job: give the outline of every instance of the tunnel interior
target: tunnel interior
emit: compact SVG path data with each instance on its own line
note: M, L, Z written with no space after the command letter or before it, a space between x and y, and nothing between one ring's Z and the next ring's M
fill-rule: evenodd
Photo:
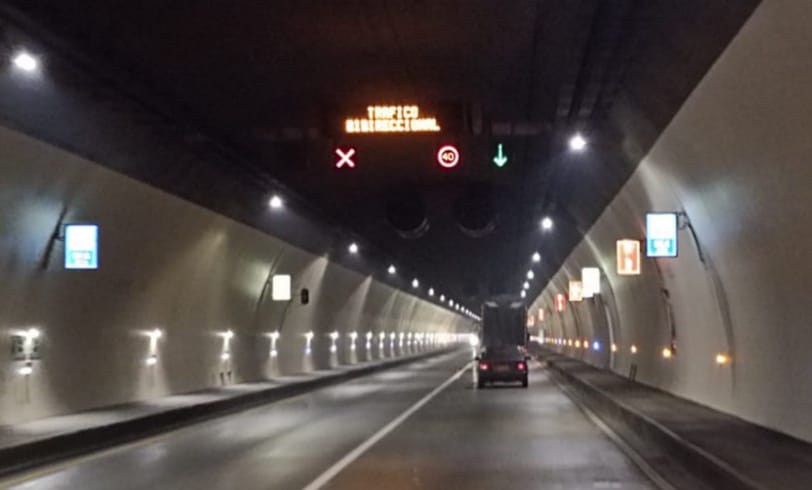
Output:
M0 1L0 253L0 345L0 426L94 408L424 353L481 331L480 307L489 297L506 295L526 304L528 332L547 350L806 442L812 441L812 389L803 386L812 342L805 310L809 263L809 110L809 13L801 3L620 1L273 2L199 5L89 0L82 10L48 1ZM72 270L68 226L92 225L98 234L92 270ZM661 244L647 239L649 213L667 213L674 218L674 256L655 256ZM27 71L21 46L41 65Z

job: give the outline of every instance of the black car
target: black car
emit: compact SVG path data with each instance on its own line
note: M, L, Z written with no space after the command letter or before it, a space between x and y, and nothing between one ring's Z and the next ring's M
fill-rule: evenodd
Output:
M523 387L528 387L528 362L529 358L522 346L500 346L496 347L485 347L476 358L477 366L477 386L482 389L486 383L499 381L504 382L516 381L521 382Z

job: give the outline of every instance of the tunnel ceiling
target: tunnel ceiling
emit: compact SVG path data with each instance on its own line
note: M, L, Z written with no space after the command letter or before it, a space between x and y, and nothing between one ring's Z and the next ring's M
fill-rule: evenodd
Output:
M11 1L12 10L101 65L115 67L140 86L149 86L153 103L177 106L212 138L261 163L261 172L279 180L323 213L347 227L410 272L466 301L471 309L484 294L519 291L533 251L543 254L532 292L540 290L632 172L642 156L755 7L756 2L547 0L477 1L398 0L223 2L157 1L119 2L87 0L79 8L69 2ZM364 115L369 104L413 103L437 118L444 131L430 135L345 135L341 122L346 117ZM461 164L453 170L441 170L434 160L437 146L451 142L461 149ZM335 147L356 147L358 169L335 169ZM576 130L589 137L588 152L578 155L567 153L566 140ZM170 172L171 162L144 162L143 174ZM491 161L499 143L504 145L509 164L499 169ZM538 222L544 214L555 219L555 231L542 235ZM236 190L210 198L240 200L244 194ZM183 173L194 185L195 174Z

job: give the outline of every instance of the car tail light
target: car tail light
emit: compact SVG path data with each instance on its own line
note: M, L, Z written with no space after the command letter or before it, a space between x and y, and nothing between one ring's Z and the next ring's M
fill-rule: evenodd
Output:
M479 365L479 369L483 371L487 371L489 369L489 365L486 363L480 363Z
M523 371L527 370L526 369L526 364L523 362L519 362L517 365L518 370Z

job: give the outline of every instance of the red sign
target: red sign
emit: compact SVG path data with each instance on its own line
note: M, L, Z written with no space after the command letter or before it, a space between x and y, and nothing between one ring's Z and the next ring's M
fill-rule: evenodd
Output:
M564 312L566 307L566 296L562 293L558 293L555 297L555 303L556 311L560 312Z
M441 167L449 169L457 166L460 160L459 150L454 145L445 145L440 148L437 153L437 162Z
M640 242L637 240L625 239L617 241L617 271L619 275L639 275L641 262Z
M356 148L350 148L343 150L340 148L336 148L335 153L339 158L335 166L337 168L344 168L342 167L355 168L356 164L352 159L356 153Z

